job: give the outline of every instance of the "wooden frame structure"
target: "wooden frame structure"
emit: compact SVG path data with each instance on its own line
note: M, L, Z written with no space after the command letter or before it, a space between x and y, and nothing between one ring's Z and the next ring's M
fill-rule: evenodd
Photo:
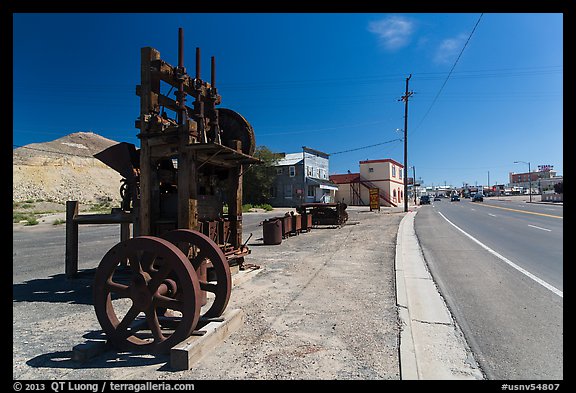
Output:
M252 127L242 116L226 108L215 109L222 102L215 86L215 59L211 57L211 84L200 78L200 49L196 48L196 78L188 75L184 66L183 33L179 28L178 55L178 66L173 66L161 59L159 50L149 47L141 48L141 82L136 88L136 95L140 97L140 114L135 123L141 146L138 152L138 162L131 165L126 157L118 157L120 149L105 155L107 160L100 158L123 175L129 184L128 202L124 201L121 214L117 211L106 217L97 217L99 223L123 223L123 229L128 221L133 224L133 236L159 236L173 229L192 229L206 234L220 246L230 264L242 264L244 256L250 252L242 241L242 175L245 167L261 162L253 156L255 141ZM71 207L70 239L67 236L66 271L67 277L73 277L77 271L77 224L92 221L77 214L77 208ZM176 101L162 93L161 87L175 88ZM185 105L188 94L194 98L193 107ZM170 118L166 110L175 112L175 118ZM227 204L227 213L222 207Z

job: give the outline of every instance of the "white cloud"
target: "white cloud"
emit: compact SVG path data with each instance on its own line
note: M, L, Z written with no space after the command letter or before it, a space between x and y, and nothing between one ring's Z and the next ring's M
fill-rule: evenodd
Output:
M446 64L455 61L457 56L461 51L466 40L466 35L462 34L458 36L459 37L444 39L438 47L435 54L434 59L435 63Z
M414 29L414 23L410 20L406 18L395 16L389 17L382 20L370 22L368 26L368 31L377 35L380 42L387 50L395 50L408 45L412 36Z

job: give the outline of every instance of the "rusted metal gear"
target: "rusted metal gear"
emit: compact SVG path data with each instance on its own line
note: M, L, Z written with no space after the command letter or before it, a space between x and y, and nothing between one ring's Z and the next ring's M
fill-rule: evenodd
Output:
M212 303L206 305L207 311L200 315L201 317L208 318L220 317L225 310L229 300L231 291L231 275L229 266L226 257L216 243L207 236L197 231L188 229L177 229L166 233L161 237L167 240L178 246L189 259L194 269L198 269L201 264L205 263L210 271L211 268L215 279L208 281L200 280L200 289L214 294ZM209 273L208 277L213 276Z
M219 126L222 132L221 139L223 144L228 146L232 140L240 140L242 143L242 153L252 156L254 153L256 147L254 131L250 123L240 114L232 110L225 108L218 108L219 120Z
M122 350L152 353L168 353L172 347L190 336L196 327L200 316L201 305L199 300L200 286L197 276L185 255L173 244L166 240L149 236L142 236L122 241L107 252L98 266L94 280L93 291L95 312L101 326L110 341L117 347ZM129 267L122 266L122 262L128 260ZM165 316L165 310L170 310L171 316Z

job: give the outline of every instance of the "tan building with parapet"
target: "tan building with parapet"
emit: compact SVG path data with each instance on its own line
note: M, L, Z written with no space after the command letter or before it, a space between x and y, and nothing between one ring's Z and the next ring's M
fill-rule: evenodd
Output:
M335 196L336 201L345 203L352 206L360 206L369 205L370 202L369 193L370 188L378 188L380 197L380 204L383 206L398 206L404 203L404 179L405 173L403 165L392 159L380 159L376 160L359 161L360 173L335 174L330 176L330 180L339 186Z

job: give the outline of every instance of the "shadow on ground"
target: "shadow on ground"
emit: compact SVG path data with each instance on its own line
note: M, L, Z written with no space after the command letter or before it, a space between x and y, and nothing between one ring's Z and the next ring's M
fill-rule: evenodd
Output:
M85 344L95 344L106 345L104 352L90 359L83 361L74 360L73 355L74 351L60 351L39 355L27 361L26 364L31 367L37 368L80 369L98 369L128 367L137 367L155 365L161 365L159 371L170 371L169 362L170 358L168 354L164 355L153 355L134 352L119 351L105 344L105 334L101 331L93 331L82 336L87 339Z

